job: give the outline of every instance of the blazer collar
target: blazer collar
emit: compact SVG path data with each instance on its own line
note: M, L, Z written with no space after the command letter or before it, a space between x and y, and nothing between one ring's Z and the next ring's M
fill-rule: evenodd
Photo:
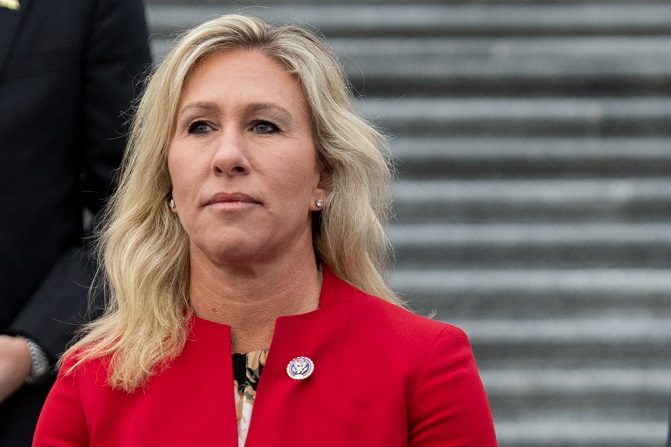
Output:
M355 288L336 277L328 268L324 267L323 281L319 307L315 311L297 315L279 317L276 322L268 356L259 385L246 445L250 447L268 445L263 428L268 422L281 423L276 419L289 417L284 410L291 407L291 399L298 393L303 393L316 386L327 386L343 365L341 360L344 343L352 309L351 302L355 300L358 293ZM230 343L230 326L194 317L192 323L192 339L205 341L204 346L216 346L221 343ZM292 359L300 356L309 357L314 363L314 373L303 383L293 379L287 373L287 366ZM224 376L233 379L229 361L223 372ZM230 345L223 348L225 357L230 355ZM228 406L234 414L233 393Z
M285 316L281 316L276 319L276 326L281 326L297 324L308 320L319 319L333 306L341 305L352 301L352 295L353 287L336 276L331 271L325 264L322 268L323 274L322 288L320 293L319 304L317 310L302 314ZM231 329L229 325L213 322L194 316L192 320L192 331L197 334L204 333L220 334L224 331L229 334Z
M12 10L4 7L0 8L0 79L13 43L16 39L16 35L22 20L26 15L26 13L31 2L28 0L20 0L20 8L17 10Z

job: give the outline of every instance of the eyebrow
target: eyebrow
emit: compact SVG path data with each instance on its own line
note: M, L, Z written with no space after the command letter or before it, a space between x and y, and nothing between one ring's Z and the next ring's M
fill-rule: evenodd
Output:
M292 114L287 110L278 104L272 103L252 103L245 107L245 113L270 112L279 112L284 115L288 119L292 119ZM192 110L206 112L219 111L219 107L216 103L208 101L197 101L186 105L179 110L179 116L182 116L186 112Z
M198 111L215 111L219 109L219 108L215 103L207 101L198 101L196 102L187 104L179 110L178 116L182 115L187 111L194 109Z
M247 113L262 112L266 111L269 112L276 111L284 114L287 118L291 118L292 114L284 108L277 104L273 103L251 103L246 109Z

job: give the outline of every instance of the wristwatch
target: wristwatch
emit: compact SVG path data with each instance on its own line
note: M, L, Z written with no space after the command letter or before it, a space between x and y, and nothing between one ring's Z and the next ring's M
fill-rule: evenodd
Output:
M24 381L29 384L38 383L42 379L48 375L50 367L50 363L46 354L40 346L32 340L24 337L26 343L30 354L31 364L31 369L29 374Z

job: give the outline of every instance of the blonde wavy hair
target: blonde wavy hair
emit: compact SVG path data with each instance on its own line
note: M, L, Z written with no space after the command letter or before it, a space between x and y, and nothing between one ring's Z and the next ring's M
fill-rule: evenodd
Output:
M83 328L83 337L66 352L64 357L73 356L73 369L86 360L108 356L111 360L108 381L114 388L131 392L181 353L187 338L191 313L189 302L189 251L188 238L177 218L169 210L166 202L172 187L167 165L167 151L174 132L176 112L185 81L198 61L215 52L236 49L258 50L278 61L300 81L310 111L318 157L328 174L330 183L325 209L313 216L313 234L315 253L336 275L360 289L394 303L401 304L386 284L385 269L390 247L383 228L389 216L391 201L390 193L391 165L383 136L354 111L343 72L332 51L319 36L301 27L291 25L272 27L257 18L235 15L227 15L207 22L184 34L150 78L133 120L128 147L120 173L119 187L105 210L96 242L96 250L100 267L96 283L105 290L107 301L103 315Z

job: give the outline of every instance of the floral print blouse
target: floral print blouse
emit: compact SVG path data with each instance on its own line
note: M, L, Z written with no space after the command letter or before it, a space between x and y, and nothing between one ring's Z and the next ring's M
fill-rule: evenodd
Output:
M235 353L232 355L233 359L234 390L238 433L238 446L243 447L247 436L257 388L261 374L267 359L268 349L263 349L249 352L245 354Z

